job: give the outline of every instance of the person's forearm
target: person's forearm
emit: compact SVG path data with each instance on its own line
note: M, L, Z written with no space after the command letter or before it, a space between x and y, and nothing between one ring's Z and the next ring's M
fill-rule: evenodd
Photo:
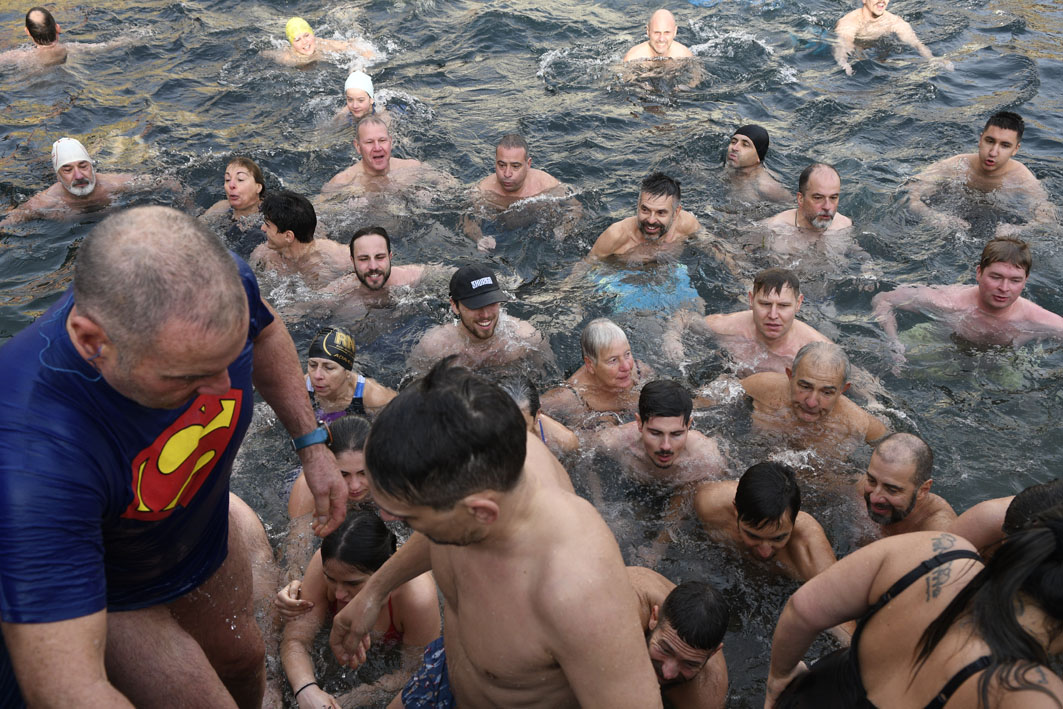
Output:
M820 630L807 624L795 607L795 595L787 603L777 623L772 643L769 676L780 677L789 674L801 660Z
M848 60L850 49L842 39L839 39L835 45L833 51L834 59L839 66L847 71L852 70Z
M370 594L381 601L403 584L424 573L431 570L431 562L429 540L422 534L414 532L406 543L401 546L370 578L362 592Z
M283 668L293 693L308 684L316 681L313 664L308 646L300 639L285 637L281 644L280 653Z
M894 309L894 305L883 292L872 299L872 314L877 319L885 333L893 340L897 340L898 334L897 322Z
M274 411L282 424L292 437L297 437L313 430L317 424L305 385L297 353L293 342L279 315L275 315L274 321L261 332L254 342L253 357L253 378L255 387ZM311 446L300 451L300 458L304 458L302 453L318 446Z

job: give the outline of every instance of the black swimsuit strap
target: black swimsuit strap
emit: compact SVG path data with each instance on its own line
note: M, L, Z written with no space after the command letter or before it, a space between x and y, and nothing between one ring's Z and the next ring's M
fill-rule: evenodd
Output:
M981 561L980 555L976 552L970 550L960 549L943 552L924 561L896 581L879 599L868 611L864 618L868 618L891 600L909 587L913 583L937 567L954 560L963 558Z
M991 663L991 658L988 654L973 661L957 672L942 689L940 693L929 703L926 705L925 709L942 709L949 700L954 692L968 679L973 675L985 669Z

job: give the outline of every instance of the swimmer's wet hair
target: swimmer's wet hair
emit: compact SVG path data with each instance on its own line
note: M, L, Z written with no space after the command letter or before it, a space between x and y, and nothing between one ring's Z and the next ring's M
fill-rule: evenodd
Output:
M74 269L73 290L78 309L101 325L110 339L133 355L151 347L164 326L176 320L209 333L230 332L235 328L247 328L248 299L236 262L221 240L197 219L172 208L153 206L132 208L110 215L96 226L80 245Z
M370 226L357 230L352 236L349 242L349 249L352 259L354 258L354 245L356 240L361 237L371 235L379 235L384 239L388 253L392 252L390 238L385 228L378 226Z
M376 488L385 494L412 505L424 505L439 510L448 510L468 495L487 490L508 492L520 481L526 453L527 437L524 418L512 398L496 385L464 368L454 366L452 355L433 366L426 376L407 387L381 411L373 423L365 451L367 468Z
M1051 667L1052 661L1044 647L1055 642L1063 628L1063 510L1057 506L1046 513L1029 527L1008 535L987 563L926 629L920 639L915 672L919 670L955 623L968 618L970 623L964 634L974 633L989 646L991 661L978 680L979 707L997 706L989 700L991 687L996 700L1000 691L1038 691L1055 698L1038 680L1037 666ZM1020 624L1016 616L1017 610L1028 606L1031 601L1047 615L1048 642L1043 645Z
M509 395L521 410L534 418L540 410L540 397L538 389L528 376L521 374L507 377L499 382L499 386Z
M652 196L662 196L673 197L676 205L681 201L681 183L678 181L660 172L654 172L645 178L641 184L640 193Z
M824 168L828 169L834 172L835 174L840 176L836 169L831 165L823 163L813 163L806 167L799 176L798 190L801 194L805 194L808 182L811 176L817 169Z
M934 457L933 452L929 445L917 435L904 432L894 432L881 439L875 447L874 452L887 463L914 463L913 486L918 487L932 478L932 474Z
M360 130L363 125L377 125L382 126L390 138L390 128L387 122L385 121L378 115L370 114L359 120L356 127L356 136L360 137Z
M263 188L258 195L260 200L265 197L267 193L262 170L253 160L248 157L242 156L232 156L226 166L234 164L238 165L249 171L256 183Z
M1014 237L998 237L989 241L983 249L978 266L982 271L994 263L1001 262L1010 264L1023 269L1028 277L1032 266L1032 255L1027 243Z
M790 513L790 521L795 524L801 503L800 490L797 484L794 471L787 465L771 461L765 461L751 466L739 479L734 501L739 521L757 529L768 524L777 524L786 512Z
M638 405L638 413L641 424L646 425L652 417L673 417L682 416L684 426L689 423L693 407L691 395L685 387L673 380L660 379L649 382L643 388L640 394Z
M50 12L45 8L37 6L30 9L27 13L25 19L25 25L30 35L33 42L38 45L47 45L56 42L58 38L58 29L56 21ZM43 16L39 21L34 20L31 16L38 12Z
M779 268L768 268L757 273L754 279L752 291L754 296L762 291L766 296L775 293L781 293L784 287L789 286L792 290L795 297L800 295L800 282L798 276L791 270Z
M262 201L260 209L264 218L275 225L280 234L291 230L296 240L302 243L309 243L313 240L317 222L316 214L312 203L304 196L288 190L283 190L269 193Z
M627 334L613 321L605 317L594 319L585 326L580 337L581 350L584 358L596 363L602 349L619 340L628 341Z
M817 341L809 343L800 348L794 358L791 368L791 373L796 373L800 363L807 355L815 353L819 357L829 359L832 364L843 367L844 371L843 383L850 383L851 373L851 366L848 356L842 348L834 343Z
M509 149L520 148L524 150L526 159L530 154L530 149L526 140L520 134L507 134L502 137L496 147L496 149L502 148Z
M1006 536L1028 526L1040 516L1049 510L1063 504L1063 481L1057 478L1046 483L1029 486L1017 494L1007 508L1002 526L1002 530Z
M983 129L983 133L991 127L997 127L1006 130L1014 130L1017 134L1017 142L1021 141L1024 130L1024 121L1020 115L1016 113L1008 111L1001 111L992 115L987 121Z
M362 416L352 414L343 416L327 424L330 436L327 446L335 456L346 452L358 452L363 450L370 428L370 423L368 419Z
M366 574L372 574L382 566L394 553L397 547L396 537L385 525L375 510L371 509L350 510L345 519L338 528L324 538L320 546L322 561L337 560Z
M729 607L723 595L709 583L698 581L687 581L675 587L667 596L661 607L661 617L674 629L681 640L692 648L705 651L715 651L723 640L729 621Z

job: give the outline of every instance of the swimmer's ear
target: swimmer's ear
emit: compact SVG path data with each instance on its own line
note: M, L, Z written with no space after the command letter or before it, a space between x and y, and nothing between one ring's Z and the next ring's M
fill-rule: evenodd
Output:
M722 650L723 646L723 642L722 641L719 645L710 652L707 659L710 658L718 652Z
M635 420L637 424L637 428L639 432L641 432L643 428L643 421L642 421L640 416L636 412L635 416Z
M651 611L648 624L647 629L651 631L656 628L659 622L659 604L652 604Z
M847 392L851 386L851 382L846 382L844 387L842 388L841 393L843 394Z
M453 314L460 316L460 312L457 305L456 301L452 298L450 298L450 307Z
M91 361L96 359L102 355L105 347L111 349L113 345L102 326L92 319L80 313L74 305L68 318L68 328L71 334L71 341L78 353L87 360Z
M479 523L487 525L494 523L497 519L499 514L499 508L497 502L490 498L479 495L465 497L463 503L469 512Z
M787 377L787 378L792 379L793 377L793 372L791 368L787 367L785 369L785 373Z
M928 479L918 488L916 493L917 499L922 499L926 497L930 490L932 485L932 479Z

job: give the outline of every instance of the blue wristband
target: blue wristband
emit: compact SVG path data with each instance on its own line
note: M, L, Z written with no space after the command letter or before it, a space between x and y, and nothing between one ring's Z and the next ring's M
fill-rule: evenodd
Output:
M291 439L291 444L294 451L298 451L311 445L330 442L331 438L329 430L324 426L320 426L314 430L301 436Z

